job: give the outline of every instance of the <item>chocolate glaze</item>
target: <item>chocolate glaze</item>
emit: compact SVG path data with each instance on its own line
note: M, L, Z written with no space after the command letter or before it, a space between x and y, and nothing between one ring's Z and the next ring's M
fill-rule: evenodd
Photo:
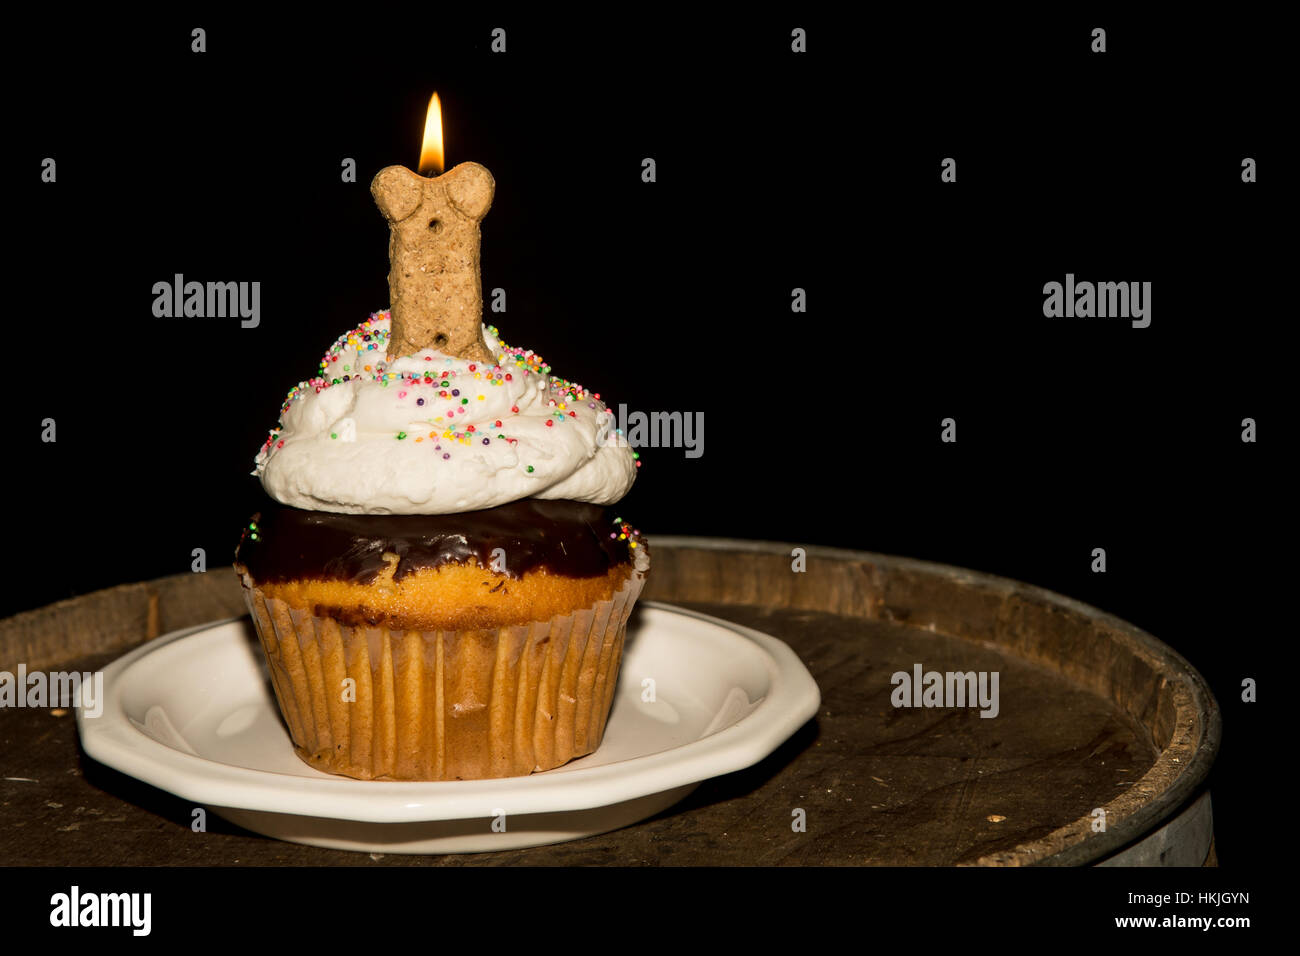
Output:
M270 500L245 529L236 553L236 561L246 567L255 584L310 579L340 580L369 585L386 565L382 555L390 552L400 556L393 578L399 581L417 570L476 557L481 567L490 568L494 549L503 549L506 575L515 579L538 567L566 577L585 578L604 576L613 565L631 562L627 540L617 540L618 528L609 509L588 503L526 499L487 509L448 515L347 515L290 508Z

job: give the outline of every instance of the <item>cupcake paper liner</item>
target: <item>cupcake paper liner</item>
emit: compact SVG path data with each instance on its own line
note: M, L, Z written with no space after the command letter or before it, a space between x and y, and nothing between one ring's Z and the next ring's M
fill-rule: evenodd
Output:
M628 618L646 577L640 568L608 599L586 609L527 624L493 629L413 630L347 626L268 597L244 575L244 594L268 661L275 694L299 757L319 770L365 779L416 780L476 779L515 776L550 769L596 750L602 739L615 691Z

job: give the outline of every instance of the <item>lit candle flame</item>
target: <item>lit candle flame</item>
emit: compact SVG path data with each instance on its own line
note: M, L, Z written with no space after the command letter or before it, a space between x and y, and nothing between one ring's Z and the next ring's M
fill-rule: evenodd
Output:
M440 175L444 169L444 154L441 109L438 93L434 92L429 103L419 164L419 175L431 177Z

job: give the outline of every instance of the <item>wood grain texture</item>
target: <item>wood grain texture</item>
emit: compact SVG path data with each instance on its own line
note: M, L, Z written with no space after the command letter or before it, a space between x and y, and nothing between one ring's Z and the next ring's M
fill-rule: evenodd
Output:
M771 633L792 646L816 678L824 696L820 713L768 758L753 767L705 782L681 803L639 825L574 843L497 853L433 857L371 856L282 843L245 832L210 815L205 835L191 832L191 805L92 761L79 751L73 716L45 709L0 710L4 759L0 795L0 864L148 864L577 865L607 863L672 865L1075 864L1094 862L1156 829L1200 788L1218 747L1219 710L1199 674L1169 648L1121 620L1025 584L906 559L808 547L806 572L791 571L791 545L662 538L651 542L655 563L643 598L690 606ZM113 588L0 622L0 669L94 669L157 633L245 613L234 571L217 570ZM997 719L983 719L972 709L894 708L889 675L917 663L927 670L999 670L1001 709ZM1106 809L1107 832L1092 832L1093 810ZM807 833L790 829L795 807L807 815Z

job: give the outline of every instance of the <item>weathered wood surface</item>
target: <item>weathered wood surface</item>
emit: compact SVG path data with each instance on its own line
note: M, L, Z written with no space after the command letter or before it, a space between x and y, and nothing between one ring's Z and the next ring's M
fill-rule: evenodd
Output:
M705 782L683 802L639 825L577 842L497 853L430 857L360 854L283 843L248 833L209 814L207 833L191 832L192 805L101 765L80 753L73 715L45 709L0 709L0 864L246 865L250 864L543 865L627 864L784 865L1093 863L1157 829L1196 796L1219 744L1219 713L1200 676L1168 648L1122 621L1022 584L899 558L811 548L804 573L791 571L791 545L661 538L645 597L699 609L777 635L797 652L819 683L823 699L820 713L766 760L754 767ZM244 612L235 574L221 569L115 588L0 621L0 670L92 670L157 634ZM983 720L975 709L894 708L890 675L919 663L926 670L1000 672L1000 714ZM807 832L791 830L792 810L805 810ZM1107 832L1092 831L1095 809L1106 809Z

